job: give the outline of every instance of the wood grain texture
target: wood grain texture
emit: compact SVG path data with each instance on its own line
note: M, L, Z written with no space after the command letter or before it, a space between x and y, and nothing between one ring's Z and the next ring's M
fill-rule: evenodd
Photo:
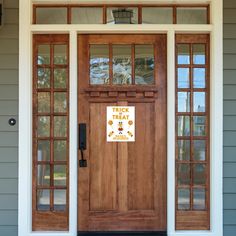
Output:
M79 123L87 123L87 149L84 154L88 162L88 168L79 168L78 175L78 231L166 231L166 85L166 35L78 35L79 70L78 75L78 111ZM109 44L111 49L112 44L153 44L155 48L155 83L151 85L89 85L89 44ZM132 143L106 143L106 109L108 105L129 106L135 106L136 112L136 141Z

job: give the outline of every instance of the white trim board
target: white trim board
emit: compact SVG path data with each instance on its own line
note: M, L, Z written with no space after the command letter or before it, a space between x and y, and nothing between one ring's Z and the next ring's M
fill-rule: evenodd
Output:
M211 25L124 25L120 26L98 25L31 25L31 4L29 0L20 0L20 21L19 58L19 165L18 232L18 236L77 236L77 230L77 129L73 128L77 126L77 33L167 33L167 39L168 95L167 107L168 113L167 125L168 125L167 135L168 143L167 183L168 187L167 200L167 228L168 236L223 236L223 223L222 184L223 179L222 170L223 166L222 153L223 146L222 142L223 128L223 92L222 94L223 85L222 81L223 75L223 54L222 43L223 39L222 24L222 0L206 1L201 2L211 3ZM70 208L69 232L31 232L31 225L32 221L31 216L32 207L31 206L32 150L32 84L31 80L32 76L32 33L68 33L70 37L70 132ZM175 53L175 33L211 33L211 97L210 99L211 111L210 121L211 125L211 139L210 152L211 164L211 231L175 231L175 150ZM145 1L131 0L125 3L142 3ZM196 1L187 0L188 3L196 3ZM183 3L185 0L178 1L169 1ZM75 1L62 1L66 3L71 3ZM160 3L164 1L153 1L150 2ZM108 3L116 2L112 0ZM47 1L41 0L42 3Z

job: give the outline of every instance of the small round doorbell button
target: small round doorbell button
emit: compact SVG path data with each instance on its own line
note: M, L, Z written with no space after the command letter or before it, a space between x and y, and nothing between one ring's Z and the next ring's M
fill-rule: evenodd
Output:
M10 118L8 122L10 126L14 126L16 124L16 120L14 118Z

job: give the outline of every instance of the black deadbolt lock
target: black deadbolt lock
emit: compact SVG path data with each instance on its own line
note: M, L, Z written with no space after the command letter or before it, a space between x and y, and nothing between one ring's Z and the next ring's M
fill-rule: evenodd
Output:
M8 122L10 126L14 126L16 124L16 120L14 118L10 118Z

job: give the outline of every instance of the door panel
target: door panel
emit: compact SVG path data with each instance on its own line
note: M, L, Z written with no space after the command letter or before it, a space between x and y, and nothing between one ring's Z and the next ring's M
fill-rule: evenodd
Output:
M154 183L154 152L155 128L154 121L155 117L154 108L154 103L138 103L136 104L128 104L133 106L135 106L136 114L136 119L135 121L137 130L134 142L128 144L128 184L128 210L154 210L154 190L155 192Z
M89 191L90 199L90 211L103 210L116 210L117 194L117 145L114 143L110 143L106 142L106 119L103 118L105 117L98 114L106 114L106 107L114 104L100 103L90 103L90 142L92 145L90 148L90 158L89 162L90 166L90 187Z
M83 151L87 162L87 167L78 169L78 231L166 231L166 97L166 35L79 35L78 40L79 69L78 76L78 117L79 123L87 123L87 149ZM135 142L106 142L106 110L107 106L135 106ZM129 83L114 84L114 74L120 81L129 78ZM138 81L145 84L135 84L135 67L139 66ZM125 45L129 45L131 55L127 57L127 50L123 50ZM145 49L154 48L154 55ZM139 48L139 52L135 54L135 48ZM150 78L154 81L146 85ZM81 159L81 155L78 151L78 159ZM90 85L90 81L99 81L94 83ZM100 48L107 48L105 52ZM137 61L134 57L138 54Z

